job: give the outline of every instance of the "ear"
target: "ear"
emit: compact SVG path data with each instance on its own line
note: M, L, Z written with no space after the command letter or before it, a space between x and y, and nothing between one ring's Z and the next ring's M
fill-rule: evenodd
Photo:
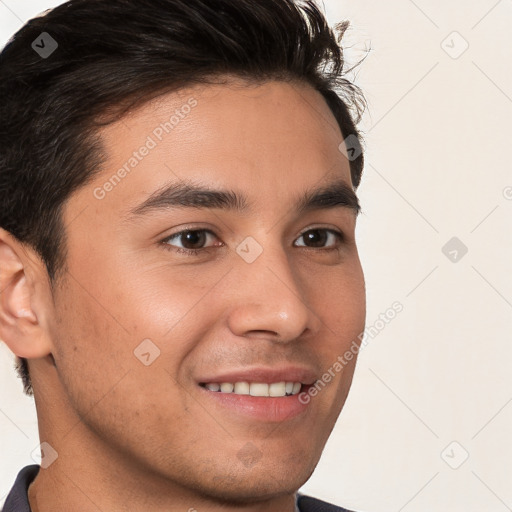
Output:
M4 341L16 356L31 359L44 357L51 353L52 346L50 334L46 320L49 316L47 309L53 304L45 265L33 250L29 249L8 232L0 227L0 340Z

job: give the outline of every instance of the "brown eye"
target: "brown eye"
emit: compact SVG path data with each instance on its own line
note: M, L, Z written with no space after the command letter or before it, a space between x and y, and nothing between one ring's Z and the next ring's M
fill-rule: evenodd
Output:
M334 230L317 228L319 229L312 229L305 232L299 237L304 239L306 243L305 245L300 245L303 246L313 248L320 248L325 247L325 244L329 244L329 242L334 242L334 244L327 248L336 248L336 242L341 242L345 239L342 233Z
M216 236L212 231L204 229L198 229L196 230L184 230L174 234L162 240L162 243L173 248L178 252L185 253L196 254L202 250L206 250L212 246L205 246L208 240L208 235ZM175 245L175 243L169 243L172 241L182 245Z
M201 248L205 243L207 238L204 231L195 230L197 231L188 231L180 233L178 238L185 248L194 249Z

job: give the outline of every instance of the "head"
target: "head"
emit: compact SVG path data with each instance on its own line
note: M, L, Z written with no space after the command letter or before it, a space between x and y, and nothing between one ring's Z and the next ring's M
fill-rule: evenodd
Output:
M0 189L3 201L0 213L0 336L14 352L26 394L35 394L41 436L73 448L92 436L99 453L104 449L162 480L224 500L264 499L299 487L309 478L346 399L355 365L353 358L296 414L263 419L245 411L231 415L205 385L229 373L250 369L302 368L303 391L339 360L365 328L364 280L355 242L355 225L359 207L356 194L364 164L357 124L364 101L358 89L345 77L343 53L339 43L346 25L333 32L314 3L288 0L73 0L26 24L0 53ZM32 46L49 44L48 34L59 46L43 58ZM63 435L52 439L55 428ZM346 139L354 151L347 153Z

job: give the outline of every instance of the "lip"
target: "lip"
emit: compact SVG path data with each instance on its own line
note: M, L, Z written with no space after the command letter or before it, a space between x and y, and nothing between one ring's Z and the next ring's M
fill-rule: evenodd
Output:
M305 414L311 409L310 401L303 403L299 398L302 393L308 390L316 380L316 372L309 368L294 366L272 368L264 367L257 367L226 371L225 372L203 376L197 380L198 387L202 396L217 409L222 416L227 417L237 416L251 421L266 422L284 422ZM203 385L207 383L240 382L254 382L269 383L282 382L299 382L303 384L299 394L280 397L263 397L211 391ZM230 414L226 415L227 410Z
M214 407L219 408L221 417L232 418L233 414L252 421L271 422L282 422L290 420L306 413L310 405L310 401L303 403L299 398L300 394L312 387L303 385L299 394L280 397L264 397L211 391L204 387L198 386L201 393ZM226 416L226 409L231 413Z
M311 385L316 381L316 373L311 369L305 367L291 366L285 367L268 368L264 367L257 367L226 371L221 373L203 376L197 379L198 384L231 382L229 383L242 382L259 382L263 383L284 382L301 382L302 384Z

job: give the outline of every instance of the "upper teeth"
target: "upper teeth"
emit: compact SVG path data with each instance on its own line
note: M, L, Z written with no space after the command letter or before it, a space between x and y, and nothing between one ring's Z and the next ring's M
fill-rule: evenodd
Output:
M205 387L212 391L219 391L225 393L233 393L242 395L280 397L280 396L293 395L299 393L302 385L300 382L286 382L267 383L250 383L246 382L226 383L209 383L205 384Z

